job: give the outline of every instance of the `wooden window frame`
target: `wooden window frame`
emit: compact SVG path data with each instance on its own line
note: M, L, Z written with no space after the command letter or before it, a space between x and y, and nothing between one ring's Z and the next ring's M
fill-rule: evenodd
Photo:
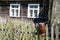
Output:
M20 4L10 4L10 12L9 13L10 17L20 17ZM18 6L18 8L14 8L11 6ZM18 10L18 14L17 16L16 10ZM14 13L12 13L12 10L14 10ZM13 16L13 14L14 14L14 15Z
M28 18L39 18L39 9L40 5L38 4L28 4L28 11L27 16ZM37 17L34 16L35 14L34 15L34 10L37 10ZM37 5L39 7L35 8L30 8L30 6L32 6L35 5L36 6ZM33 16L32 17L30 15L30 10L33 10Z

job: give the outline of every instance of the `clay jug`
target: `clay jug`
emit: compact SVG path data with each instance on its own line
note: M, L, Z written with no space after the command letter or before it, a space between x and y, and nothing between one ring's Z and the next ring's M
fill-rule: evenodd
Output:
M45 36L46 28L46 27L45 23L39 23L39 30L41 34L39 35L44 36Z

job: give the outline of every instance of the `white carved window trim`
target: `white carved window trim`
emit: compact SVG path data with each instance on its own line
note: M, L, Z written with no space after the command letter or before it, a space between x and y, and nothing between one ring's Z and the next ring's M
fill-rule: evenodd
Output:
M39 18L39 9L40 5L38 4L28 4L28 13L27 14L28 18ZM34 10L37 10L37 17L35 17ZM39 6L36 8L31 8L29 7L34 5L35 6ZM30 14L31 16L30 10L33 10L33 13L31 17Z
M10 4L10 12L9 13L10 17L20 17L20 4ZM13 7L11 6L16 6L17 8ZM14 13L12 11L13 9ZM15 12L18 11L18 13ZM18 6L19 7L17 7L17 6Z

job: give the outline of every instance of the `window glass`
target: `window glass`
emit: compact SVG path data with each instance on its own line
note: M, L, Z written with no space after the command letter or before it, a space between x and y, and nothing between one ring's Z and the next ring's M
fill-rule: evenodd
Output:
M12 8L18 8L18 5L12 5Z
M12 11L12 16L14 16L14 9L10 10Z
M38 5L31 5L30 8L38 8Z
M33 14L33 10L30 10L30 15L32 18Z
M18 16L18 8L16 11L16 16Z
M33 16L37 17L37 12L38 14L37 10L34 10L34 14L36 15Z

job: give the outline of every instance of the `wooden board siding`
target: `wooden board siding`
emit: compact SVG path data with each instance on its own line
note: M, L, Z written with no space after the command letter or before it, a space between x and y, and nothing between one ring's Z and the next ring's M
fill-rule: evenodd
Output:
M1 1L33 1L31 0L0 0Z
M9 8L7 7L1 7L0 5L0 22L6 23L6 21L8 17L6 17L10 14L8 14L9 12Z
M21 11L20 15L21 13L20 17L16 18L18 17L10 17L9 14L9 6L11 2L7 3L9 4L2 2L5 4L3 5L1 1L0 6L0 18L1 16L4 20L9 18L10 18L14 20L18 20L21 21L22 19L23 23L25 21L29 22L27 21L31 21L31 18L28 18L27 16L27 12L28 4L30 4L31 2L19 2L21 3L17 2L17 3L21 4L20 8L21 7L20 11ZM43 7L42 3L43 5L43 2L40 3L41 2L33 2L32 3L36 3L34 4L39 3L40 4L40 10L39 13ZM15 2L14 1L14 3L15 3ZM6 19L4 19L4 18L5 18ZM33 20L34 19L32 19L32 20Z
M21 10L21 11L20 15L21 13L20 17L16 18L18 17L10 17L9 14L9 9L10 7L9 6L3 7L5 6L0 6L0 21L6 23L7 22L7 18L8 20L9 18L14 20L14 21L18 20L16 21L22 21L23 22L27 21L27 22L31 20L27 17L27 7L23 7L23 5L20 10Z
M0 0L1 1L8 1L6 2L11 1L44 1L42 0Z
M0 16L3 17L7 17L9 14L9 7L8 6L6 7L1 7L0 5Z
M1 7L0 5L0 14L8 14L9 12L9 6L6 7L4 6Z
M23 14L24 12L23 16L27 16L27 12L28 10L27 9L29 8L25 7L23 9Z

